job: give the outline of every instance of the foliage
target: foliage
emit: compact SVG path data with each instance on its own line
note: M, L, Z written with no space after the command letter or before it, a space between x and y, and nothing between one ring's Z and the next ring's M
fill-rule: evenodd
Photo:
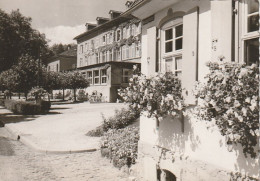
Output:
M102 125L98 127L93 130L89 131L86 135L92 137L100 137L104 135L103 125Z
M88 100L88 96L86 94L84 90L79 90L77 95L77 99L80 101L87 101Z
M241 173L237 172L234 172L236 173L231 172L230 175L231 179L230 177L230 181L259 181L259 179L244 175L244 177Z
M196 110L195 112L197 116L204 120L215 121L221 132L221 134L227 136L227 144L241 144L246 157L248 153L252 157L256 156L254 148L257 144L257 139L259 135L259 68L255 65L250 66L232 63L225 63L221 64L215 63L209 63L208 66L210 70L210 73L206 75L206 83L198 83L195 93L197 97L201 99L202 103Z
M63 85L67 88L73 89L74 91L74 101L76 101L76 89L80 89L87 88L89 86L89 82L88 81L84 75L77 71L73 72L71 72L65 73L63 75Z
M30 90L29 94L35 97L36 102L37 100L41 100L47 93L47 91L42 88L37 86L38 87L34 87Z
M140 114L139 112L134 110L130 108L127 109L123 108L120 110L115 110L115 115L107 119L102 114L103 120L103 129L105 132L109 130L110 129L119 129L124 128L131 124L138 118Z
M186 107L183 100L182 93L181 82L178 77L171 73L161 74L161 73L149 78L144 75L138 75L138 71L136 67L134 69L134 75L130 82L129 86L125 89L120 89L119 94L125 102L130 103L130 107L138 111L138 112L142 112L147 111L148 113L148 117L155 117L160 121L164 116L168 115L177 116L181 116L182 112Z
M47 42L44 35L39 32L31 27L31 18L23 16L19 11L20 10L12 11L9 15L0 9L0 58L1 56L0 62L1 66L0 68L0 72L8 69L12 66L18 62L18 58L26 54L30 55L35 60L41 56L41 59L44 61L51 56L51 52L48 48Z
M127 128L121 129L115 130L117 129L111 129L107 132L105 133L103 139L102 137L101 152L103 156L107 156L109 158L113 161L114 166L121 168L122 166L126 165L129 167L133 164L134 164L137 158L137 152L139 136L139 128L138 128L132 127L134 128Z
M31 115L39 114L48 112L50 108L50 104L49 102L43 101L39 103L36 104L32 102L19 101L11 100L5 100L4 102L4 106L11 111L16 114Z

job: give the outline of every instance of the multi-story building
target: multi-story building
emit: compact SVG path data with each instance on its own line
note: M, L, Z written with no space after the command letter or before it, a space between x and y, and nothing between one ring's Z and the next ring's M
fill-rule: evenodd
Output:
M206 65L208 61L245 63L249 65L253 63L259 63L259 0L253 0L138 0L128 2L129 9L123 15L131 14L136 17L142 20L142 73L148 76L153 75L157 72L175 72L180 78L182 82L182 86L185 90L183 95L188 106L186 110L190 110L199 104L199 103L191 92L196 81L205 81L204 77L209 71ZM200 181L224 181L240 179L231 178L230 173L240 173L241 177L254 178L259 178L259 164L258 159L247 157L243 154L243 148L239 145L233 145L233 152L216 126L209 130L205 122L198 121L192 113L188 117L175 119L169 118L164 118L159 125L156 119L143 116L140 119L140 139L138 147L138 162L140 165L140 172L146 181ZM259 143L256 148L259 148Z
M84 73L91 84L86 90L90 96L93 93L101 93L105 102L114 102L118 99L117 90L121 87L125 87L129 84L129 79L132 75L132 69L134 64L140 64L141 52L141 24L139 20L130 15L126 16L121 16L121 12L111 10L109 13L111 18L96 17L97 24L86 23L86 31L73 39L77 40L78 47L77 56L77 69Z
M47 66L47 70L50 71L58 72L74 70L76 69L77 57L77 46L70 46L69 45L68 50L65 51L56 56L52 57L48 62Z

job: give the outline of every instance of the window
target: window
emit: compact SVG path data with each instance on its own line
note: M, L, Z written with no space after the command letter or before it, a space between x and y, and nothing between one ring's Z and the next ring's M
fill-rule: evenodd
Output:
M244 20L245 26L244 32L242 38L242 40L244 48L244 53L243 51L244 57L244 62L249 65L253 64L254 63L259 63L259 15L259 0L247 0L249 1L244 1L245 9Z
M136 56L136 57L140 57L141 55L141 46L140 42L138 42L135 47L136 51L135 50Z
M89 48L88 43L85 43L85 49L86 51L90 49Z
M83 53L83 45L80 45L80 53Z
M117 30L116 33L116 41L119 41L121 38L121 30Z
M131 46L131 57L134 58L136 57L135 54L136 56L135 49L136 44L134 42Z
M126 30L126 38L129 38L130 36L130 27L131 29L130 25Z
M126 37L126 27L124 27L123 30L123 39L127 38Z
M106 35L104 35L102 41L104 46L106 43Z
M126 45L122 46L122 60L125 60L126 58Z
M113 59L113 51L111 50L107 51L109 52L109 54L108 58L109 56L108 61L112 61Z
M105 51L100 53L102 53L102 62L106 62L106 52Z
M134 24L132 24L131 29L131 35L134 36L136 35L136 25Z
M99 84L100 82L99 70L95 70L94 73L94 84Z
M93 84L93 78L92 71L88 71L87 74L87 79L90 84Z
M131 78L131 74L129 69L123 69L123 73L122 80L123 78L122 82L125 83L129 83L129 79Z
M102 70L101 71L101 84L106 84L107 82L107 71L108 70L104 69Z
M165 44L165 53L168 53L177 51L182 49L183 35L183 26L182 24L180 25L166 29L164 34L165 34L164 42Z
M127 44L126 47L126 59L128 59L130 54L129 50L129 46Z
M83 65L83 60L84 59L80 58L80 67L84 66Z
M120 61L121 59L121 48L116 48L118 49L114 49L114 55L113 59L116 61Z
M168 57L170 58L166 58L165 61L165 72L170 72L175 73L175 75L180 77L181 76L182 66L182 57Z
M99 63L99 54L97 52L95 55L96 59L96 63Z

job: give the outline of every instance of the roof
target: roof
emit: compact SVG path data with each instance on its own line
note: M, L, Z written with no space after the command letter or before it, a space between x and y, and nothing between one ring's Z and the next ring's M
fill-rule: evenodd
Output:
M133 1L127 1L126 4L127 8L128 6L128 10L125 11L122 15L124 16L129 14L136 9L137 9L146 3L152 0L135 0Z
M70 50L65 51L58 55L58 56L62 56L75 57L77 56L77 45L73 46L69 49Z
M106 28L110 26L112 27L112 25L117 24L122 23L129 20L133 18L133 16L131 15L123 16L121 15L113 19L108 19L110 20L106 22L102 24L101 24L94 28L79 35L74 38L75 40L79 39L83 37L99 30L103 28ZM98 18L100 18L99 16Z

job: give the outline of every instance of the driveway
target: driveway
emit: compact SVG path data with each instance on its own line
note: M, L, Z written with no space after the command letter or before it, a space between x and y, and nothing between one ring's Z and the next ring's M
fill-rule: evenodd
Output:
M40 151L55 152L68 152L85 151L99 148L99 142L100 138L89 137L85 135L87 132L101 125L103 120L101 113L106 117L113 116L115 109L120 109L127 106L119 103L99 103L95 104L83 103L73 104L53 105L49 115L42 115L25 122L9 123L4 126L15 135L19 135L22 142Z

